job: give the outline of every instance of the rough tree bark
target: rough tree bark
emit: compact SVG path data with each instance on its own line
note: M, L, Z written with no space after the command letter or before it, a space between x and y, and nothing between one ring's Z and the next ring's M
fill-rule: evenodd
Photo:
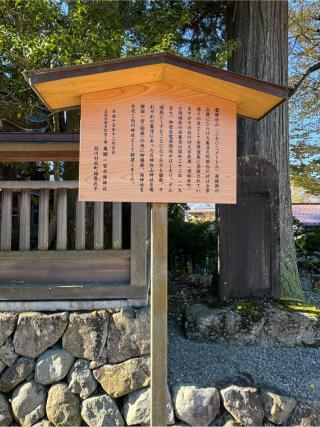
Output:
M239 45L229 62L228 68L233 71L274 83L288 85L288 2L281 1L240 1L228 2L228 37L238 41ZM280 254L281 290L283 295L295 298L302 298L303 296L298 274L295 249L293 237L289 164L288 133L288 105L285 103L259 122L242 119L238 119L238 156L249 155L257 155L270 161L276 166L279 176L280 216Z

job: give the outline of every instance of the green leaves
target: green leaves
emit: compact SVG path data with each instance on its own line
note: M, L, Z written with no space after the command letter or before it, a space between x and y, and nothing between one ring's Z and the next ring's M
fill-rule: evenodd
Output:
M0 108L1 114L11 118L24 117L29 113L39 109L44 110L44 106L30 89L20 73L25 69L34 69L86 63L151 52L168 51L178 53L208 63L223 66L234 45L225 41L225 31L224 16L226 4L219 1L212 2L188 0L89 0L0 0Z
M320 19L319 11L320 7L320 0L292 0L290 4L289 27L289 43L290 85L296 93L290 101L290 139L291 173L292 182L294 186L303 190L307 195L320 196L320 145L319 141L320 129Z

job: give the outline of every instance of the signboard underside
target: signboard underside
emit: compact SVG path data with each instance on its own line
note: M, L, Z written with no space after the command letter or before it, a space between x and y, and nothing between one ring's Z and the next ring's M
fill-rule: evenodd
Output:
M80 166L79 200L84 201L159 202L173 203L184 202L201 202L236 203L236 103L177 86L161 83L148 83L82 95L81 101Z

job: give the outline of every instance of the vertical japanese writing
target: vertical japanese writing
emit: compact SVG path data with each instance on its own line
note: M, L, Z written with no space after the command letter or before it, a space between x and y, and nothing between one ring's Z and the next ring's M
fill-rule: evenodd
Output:
M164 122L163 124L164 116L164 106L160 104L159 113L159 182L160 186L159 187L160 192L164 191L163 190L164 178L163 168L164 164Z
M98 189L98 179L99 175L98 166L99 154L99 150L98 146L94 146L93 161L93 187L94 191L97 191Z
M145 182L144 170L145 166L145 104L141 104L140 107L140 185L140 192L144 192Z
M168 148L169 152L168 150L169 156L168 154L169 166L168 176L169 178L169 186L168 191L171 192L173 191L173 122L173 107L171 104L169 107L169 121Z
M187 116L187 188L191 190L192 184L192 120L191 107L188 107Z
M112 111L112 125L111 134L112 140L111 144L112 146L112 155L115 155L116 153L116 111L114 108Z
M132 104L131 107L130 111L131 115L130 126L130 140L131 144L130 155L130 181L133 185L135 181L135 179L134 181L135 175L135 150L136 130L136 120L135 116L136 110L135 104Z
M149 191L152 192L154 191L154 168L155 150L154 129L154 105L152 104L150 105L150 109L149 124L150 122L149 137L150 146L149 155Z
M215 181L214 189L215 187L215 192L219 192L220 190L220 176L219 172L220 162L220 113L219 107L215 108L214 118L215 134L214 138L215 156L215 178L214 183Z
M197 107L196 112L196 192L200 192L201 190L201 141L200 137L201 123L201 107Z
M108 147L108 111L109 110L105 109L104 114L104 132L103 153L103 160L102 189L103 191L107 191L108 187ZM98 155L98 149L97 151L97 157Z
M182 142L183 132L183 116L182 107L180 106L178 110L178 192L182 193L182 160L183 146Z
M206 107L205 124L205 154L206 152L205 159L205 189L206 193L210 193L210 109Z

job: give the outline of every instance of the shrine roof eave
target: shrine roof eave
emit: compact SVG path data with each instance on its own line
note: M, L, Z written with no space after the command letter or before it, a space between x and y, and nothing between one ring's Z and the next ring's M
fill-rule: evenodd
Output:
M283 102L288 99L288 88L280 85L270 83L177 56L165 53L157 53L87 64L26 71L22 73L29 84L50 110L56 111L79 107L81 100L81 95L94 92L145 83L160 82L179 85L197 91L229 100L237 104L237 111L238 115L248 118L259 120Z

